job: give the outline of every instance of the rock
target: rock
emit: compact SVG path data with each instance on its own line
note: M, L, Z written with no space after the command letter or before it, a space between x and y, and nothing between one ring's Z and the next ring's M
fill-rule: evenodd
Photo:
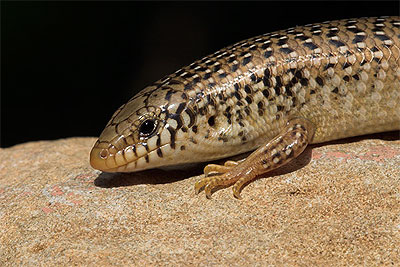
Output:
M129 174L106 174L91 168L88 159L90 149L96 138L72 138L53 141L31 142L0 150L0 265L200 265L324 265L400 265L400 144L398 132L347 139L310 147L295 161L249 184L242 192L242 200L233 199L231 187L214 192L212 200L205 199L204 192L195 196L193 187L204 164L189 169L168 171L154 170Z

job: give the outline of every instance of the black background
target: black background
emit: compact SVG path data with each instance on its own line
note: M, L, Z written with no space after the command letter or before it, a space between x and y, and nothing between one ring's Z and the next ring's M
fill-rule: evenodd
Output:
M192 62L235 42L264 33L304 24L336 19L386 15L399 15L399 2L284 2L201 2L3 2L1 8L1 146L6 147L26 141L53 139L74 136L98 136L115 110L137 92L156 80Z

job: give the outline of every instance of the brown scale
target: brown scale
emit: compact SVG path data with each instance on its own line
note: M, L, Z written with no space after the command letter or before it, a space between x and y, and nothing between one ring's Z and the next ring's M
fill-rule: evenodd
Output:
M228 162L227 166L215 167L206 167L205 173L221 172L218 176L207 177L196 184L196 192L204 186L208 197L213 188L234 184L234 193L237 198L243 184L258 175L280 166L300 153L308 143L316 143L358 135L400 129L400 118L399 17L351 19L320 23L257 36L230 46L195 62L160 80L140 92L118 110L107 125L91 153L92 166L105 171L133 171L182 163L210 161L257 149L254 153L241 163ZM285 150L289 146L293 147L293 154L286 155ZM278 150L280 157L276 157L268 151Z

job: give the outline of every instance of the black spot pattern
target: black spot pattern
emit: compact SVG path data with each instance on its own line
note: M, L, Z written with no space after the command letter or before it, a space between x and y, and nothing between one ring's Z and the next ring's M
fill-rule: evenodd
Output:
M146 107L157 105L157 112L151 110L150 116L156 117L161 124L159 128L168 131L170 138L170 148L175 149L176 138L182 133L200 138L217 138L225 144L235 140L246 141L257 134L240 131L238 129L252 129L261 123L284 120L302 108L307 106L311 99L318 100L321 107L323 103L321 99L328 98L335 103L343 103L344 88L357 88L357 84L364 76L362 67L368 63L365 67L377 69L378 64L388 58L393 40L399 36L399 26L398 18L372 18L336 21L297 27L289 30L258 36L227 47L186 67L156 82L129 100L137 102L137 106ZM107 127L115 127L117 132L130 127L122 127L124 123L134 123L135 119L127 118L116 112ZM226 129L232 127L232 136L218 136L218 129ZM163 149L154 149L160 158L165 156ZM161 146L161 134L157 133L156 145ZM367 57L361 57L359 53L366 53ZM279 114L271 112L275 107ZM132 111L138 116L143 113ZM370 84L367 90L374 90ZM333 86L334 81L341 84ZM391 30L385 30L391 25ZM192 143L198 141L191 139ZM182 146L177 147L182 150Z

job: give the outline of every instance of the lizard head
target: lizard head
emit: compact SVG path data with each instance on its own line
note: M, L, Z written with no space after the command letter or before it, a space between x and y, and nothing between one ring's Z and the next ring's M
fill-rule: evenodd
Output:
M187 98L179 88L175 85L168 86L167 89L154 85L144 89L117 110L108 123L90 152L90 163L93 168L107 172L131 172L159 167L188 163L198 161L194 153L196 129L194 112L188 105Z
M92 149L90 156L90 162L93 168L108 172L131 172L160 167L220 159L252 150L264 142L266 132L276 133L270 130L270 122L261 123L254 121L254 115L258 107L255 103L251 106L252 99L243 97L249 93L244 89L238 94L236 86L249 76L243 75L237 77L221 78L219 72L213 68L206 66L204 62L212 61L206 57L158 81L141 91L115 112ZM221 61L214 64L224 65L225 59ZM236 92L233 98L231 92ZM262 94L258 93L260 99ZM193 72L193 68L198 70ZM258 123L258 127L253 126Z

